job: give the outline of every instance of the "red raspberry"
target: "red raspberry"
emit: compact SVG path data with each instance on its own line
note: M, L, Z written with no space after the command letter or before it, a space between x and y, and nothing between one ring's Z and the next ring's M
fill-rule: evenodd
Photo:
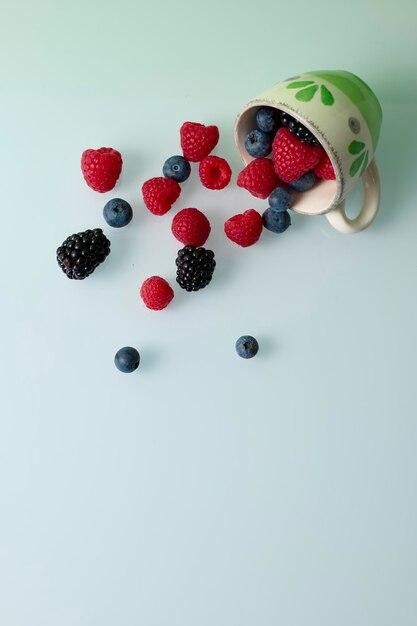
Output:
M324 154L314 169L316 176L322 179L331 180L335 180L336 178L335 172L331 162L327 154Z
M186 122L181 126L180 133L181 146L183 151L183 156L189 161L194 162L198 162L210 154L219 141L219 131L217 126L205 126L199 123L190 122Z
M217 156L212 155L206 157L200 162L199 169L199 174L201 182L207 189L218 190L225 188L229 183L231 178L232 172L230 167L226 160Z
M180 184L172 179L163 177L155 177L148 180L143 184L142 189L143 199L145 204L149 211L155 215L161 216L168 212L179 196L181 192Z
M209 220L207 218L202 212L195 208L185 208L177 213L173 219L171 229L174 236L185 245L189 245L197 247L203 246L209 236L211 229Z
M254 196L259 198L266 199L279 184L279 180L275 172L272 160L267 158L257 158L250 162L239 174L237 180L237 185L246 189Z
M293 136L286 127L280 129L275 136L272 146L273 158L276 172L283 181L289 183L296 181L305 173L309 170L313 169L317 164L324 152L322 147L317 147L304 144Z
M174 296L173 290L166 280L158 276L152 276L144 281L140 290L140 295L147 308L154 310L162 310L170 303Z
M99 149L87 149L82 153L81 162L81 167L84 178L88 186L94 190L103 193L113 189L120 175L122 167L122 158L120 152L111 148L103 147Z
M227 237L235 243L243 247L247 247L252 245L257 242L261 234L263 227L262 217L258 212L253 209L248 209L244 213L235 215L225 222L224 229Z

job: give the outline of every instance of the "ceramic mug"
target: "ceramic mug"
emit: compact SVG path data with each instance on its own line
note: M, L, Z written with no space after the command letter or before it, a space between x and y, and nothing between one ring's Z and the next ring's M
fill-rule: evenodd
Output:
M247 133L256 128L256 113L260 106L269 106L287 112L307 127L319 141L328 155L335 171L336 180L319 180L312 189L304 193L294 193L293 210L306 215L325 215L334 228L345 233L359 232L371 224L379 208L380 192L380 180L374 156L378 141L382 118L381 106L374 93L365 82L351 72L339 71L314 71L290 78L275 85L247 104L237 117L235 125L235 141L245 165L254 159L245 150L244 141ZM357 217L351 220L344 211L344 201L360 178L364 186L363 206Z

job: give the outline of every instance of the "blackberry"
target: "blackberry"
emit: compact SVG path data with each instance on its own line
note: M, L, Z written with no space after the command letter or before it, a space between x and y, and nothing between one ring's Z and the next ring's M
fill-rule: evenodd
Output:
M103 233L102 229L98 228L92 230L88 230L74 234L67 238L57 250L57 260L59 265L68 278L72 279L81 280L88 276L103 262L110 252L110 242Z
M281 119L281 123L283 127L287 127L290 132L294 136L300 141L305 144L315 146L320 146L319 142L313 134L300 122L294 118L289 114L283 111L281 111L280 115Z
M214 252L201 247L190 246L186 246L178 251L178 255L176 260L177 270L177 275L176 280L180 287L188 291L196 291L206 286L210 283L216 264L214 257Z

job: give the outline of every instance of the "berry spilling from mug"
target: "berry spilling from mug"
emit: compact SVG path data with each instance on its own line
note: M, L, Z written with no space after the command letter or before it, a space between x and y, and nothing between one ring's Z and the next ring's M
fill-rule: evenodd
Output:
M335 180L335 173L329 158L319 141L309 129L286 111L280 111L271 107L263 106L258 109L256 115L256 127L248 132L244 141L245 149L254 159L239 176L238 185L245 188L257 197L267 197L264 190L267 179L271 185L272 180L270 171L266 177L267 168L263 166L263 171L255 183L248 174L248 168L251 172L257 169L256 163L264 162L271 152L274 172L277 176L276 185L280 180L283 184L288 184L297 191L307 191L312 188L318 179Z

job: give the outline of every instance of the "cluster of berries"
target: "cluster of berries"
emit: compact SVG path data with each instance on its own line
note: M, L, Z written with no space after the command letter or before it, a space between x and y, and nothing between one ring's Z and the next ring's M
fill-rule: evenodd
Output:
M257 128L248 133L244 142L246 151L254 159L238 174L237 185L247 190L255 197L268 200L269 205L262 215L252 209L231 218L225 223L225 231L230 240L244 247L252 245L258 241L263 227L275 233L283 233L292 223L288 210L293 206L293 192L304 192L309 190L315 185L317 178L326 179L335 179L335 173L329 158L315 136L302 124L285 112L264 106L259 108L256 114Z
M233 172L225 159L211 154L219 140L219 128L213 124L208 126L193 122L185 122L180 128L180 140L182 155L175 155L166 160L162 169L163 176L151 178L142 185L142 193L144 204L153 215L162 216L168 212L181 194L180 184L187 180L191 173L191 163L199 163L199 177L204 187L213 190L224 189L229 183ZM196 291L208 285L211 281L216 264L213 251L203 247L211 231L211 225L205 214L195 207L181 209L173 218L171 228L174 237L185 246L179 251L176 259L177 273L176 280L180 287L188 291ZM149 309L160 310L168 306L174 296L174 290L163 277L153 276L143 282L140 292L143 301Z
M255 197L268 200L268 207L262 215L253 209L249 209L228 219L224 225L225 234L232 241L242 247L248 247L257 242L264 228L276 233L283 233L291 224L289 212L293 202L293 192L305 192L313 187L317 179L335 179L335 173L329 158L316 138L307 128L286 112L267 107L259 107L256 116L257 128L249 132L245 140L246 151L254 159L238 174L237 185L247 190ZM162 216L168 212L181 195L180 183L186 182L191 173L191 163L199 163L198 173L203 186L212 190L221 190L230 183L232 172L226 160L211 153L219 141L218 127L185 121L180 130L181 155L175 155L166 160L162 169L163 175L146 181L141 188L144 204L152 214ZM206 215L196 208L186 208L179 211L172 220L171 232L184 246L178 253L176 260L177 272L176 280L180 287L188 291L196 291L210 284L216 264L214 252L203 247L212 229ZM110 254L110 242L99 227L70 235L57 250L58 263L68 278L81 280L89 276ZM114 188L122 170L122 156L116 149L103 147L97 150L89 149L82 153L81 167L86 183L97 192L104 193ZM173 299L174 291L167 281L159 276L152 276L143 282L140 292L144 304L151 310L163 310ZM120 198L113 198L104 205L103 214L108 225L117 228L125 226L132 220L133 212L129 203ZM121 371L132 371L139 366L140 356L134 348L127 347L120 350L115 361ZM248 335L237 340L236 348L239 355L249 358L258 352L256 340Z

